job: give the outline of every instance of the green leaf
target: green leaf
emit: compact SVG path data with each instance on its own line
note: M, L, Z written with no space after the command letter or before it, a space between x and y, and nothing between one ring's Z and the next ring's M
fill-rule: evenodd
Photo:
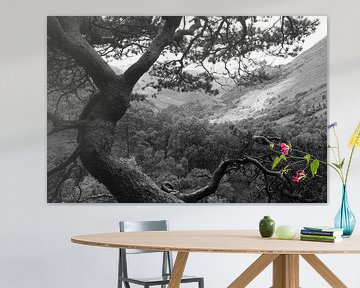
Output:
M276 157L274 160L273 164L272 165L272 169L271 167L272 170L278 165L281 160L281 158L280 157Z
M283 154L280 156L275 158L273 163L272 168L273 169L279 164L281 160L286 160L286 158L284 154Z
M305 158L308 164L310 163L311 156L308 154L304 156L304 160Z
M339 166L340 168L341 169L342 169L345 161L345 159L343 159Z
M339 169L341 170L343 167L345 159L344 158L340 164L334 163L336 162L330 163Z
M339 169L340 169L340 165L334 162L331 163L331 164L338 168Z
M272 143L269 145L270 149L273 149L274 147L274 143Z
M312 161L310 165L310 167L312 175L313 177L316 174L319 167L319 161L320 160L316 159Z

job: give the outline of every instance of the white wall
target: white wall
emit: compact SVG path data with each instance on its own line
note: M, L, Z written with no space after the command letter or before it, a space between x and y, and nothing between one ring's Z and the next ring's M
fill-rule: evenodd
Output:
M116 287L116 249L93 248L71 244L70 237L76 234L117 230L117 220L122 219L170 219L173 229L188 229L257 228L258 220L264 215L272 215L278 224L287 223L297 226L315 223L331 223L339 205L340 197L340 184L335 174L331 174L329 190L329 203L324 205L117 205L46 205L46 15L102 15L106 14L121 15L153 14L228 15L328 15L329 26L329 121L338 121L340 136L344 145L359 119L360 98L358 90L360 78L360 49L358 13L360 6L359 0L336 1L320 0L224 1L214 4L204 0L200 1L186 0L171 2L166 0L148 1L122 1L108 0L96 1L74 0L50 1L41 0L25 1L2 1L0 23L0 98L0 287L19 288ZM225 288L256 256L252 255L226 255L192 254L186 272L205 276L207 288ZM357 274L360 255L321 256L351 288L360 287L360 279ZM360 151L358 151L349 187L350 201L355 214L360 220L360 187L356 176L360 176ZM301 287L329 287L302 261L301 272ZM269 287L271 271L267 269L250 287ZM153 273L154 268L146 268L145 263L135 259L137 267Z

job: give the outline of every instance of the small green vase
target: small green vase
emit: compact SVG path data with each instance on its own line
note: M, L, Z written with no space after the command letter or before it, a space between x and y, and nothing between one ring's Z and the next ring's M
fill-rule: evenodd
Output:
M264 216L264 217L259 223L259 231L262 237L272 237L274 233L275 229L275 223L271 218L270 216Z

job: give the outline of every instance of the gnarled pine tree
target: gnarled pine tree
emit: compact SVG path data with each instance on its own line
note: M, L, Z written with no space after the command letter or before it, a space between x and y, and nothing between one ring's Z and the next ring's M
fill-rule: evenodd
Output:
M68 72L72 77L63 94L71 93L86 82L93 87L93 92L88 99L81 99L85 103L78 121L65 121L49 112L47 117L54 125L53 133L66 129L78 129L78 147L68 160L48 172L48 176L62 169L79 157L83 165L93 177L105 185L118 202L195 202L209 195L215 193L222 178L226 173L243 165L256 165L264 175L278 178L288 184L288 197L295 199L300 196L292 195L291 181L278 172L269 170L257 160L245 155L233 160L224 160L214 172L212 177L206 186L191 193L183 194L172 189L171 185L163 185L162 189L135 166L124 160L113 157L111 151L114 140L115 127L129 107L133 88L143 74L152 69L152 74L160 78L158 83L154 84L156 88L176 88L182 91L201 89L208 93L216 93L211 84L217 78L208 68L208 63L219 64L237 84L255 75L248 69L252 52L260 51L279 56L294 55L300 50L304 38L315 31L318 21L311 21L304 17L278 17L276 21L267 17L177 17L48 17L48 47L50 84L54 86L47 89L61 89L61 77ZM139 55L138 60L118 76L103 58L107 57L122 59L131 55ZM203 73L193 75L184 69L191 64L196 64L203 68ZM61 61L49 61L58 54ZM311 199L297 199L303 201L311 201ZM229 69L232 64L237 69Z

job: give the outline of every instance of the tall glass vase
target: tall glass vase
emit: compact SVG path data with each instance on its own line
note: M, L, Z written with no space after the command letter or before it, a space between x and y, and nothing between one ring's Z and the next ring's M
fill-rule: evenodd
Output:
M342 199L341 206L335 218L334 223L336 228L340 228L344 229L343 233L343 237L349 237L351 236L353 232L355 227L356 221L355 217L350 208L348 203L347 190L347 189L346 185L343 185L342 190Z

